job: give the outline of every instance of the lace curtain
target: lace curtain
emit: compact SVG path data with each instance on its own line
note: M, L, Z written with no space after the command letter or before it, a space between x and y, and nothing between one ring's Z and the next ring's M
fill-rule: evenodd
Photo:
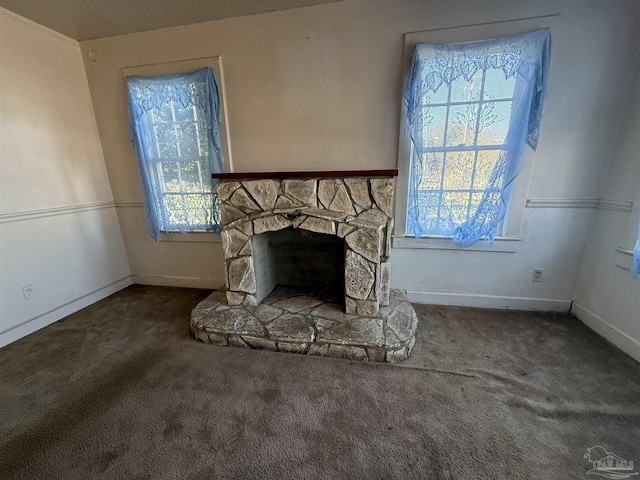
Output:
M153 77L132 76L127 78L130 130L131 139L136 151L143 190L145 213L148 231L151 237L157 240L161 231L179 231L184 233L196 230L219 230L219 209L212 172L222 172L223 158L218 126L220 119L220 104L218 87L212 68L203 68L192 72L176 75Z
M535 151L539 139L543 104L546 94L551 42L550 31L545 29L521 35L478 42L455 44L436 44L420 43L416 46L411 71L405 87L406 126L411 139L411 164L407 219L407 231L418 237L429 234L443 235L464 246L470 246L481 238L493 242L499 224L504 217L513 191L514 181L521 169L525 144L529 144ZM446 182L444 165L454 149L458 155L472 155L493 148L495 164L484 171L483 189L477 190L470 186L463 193L470 195L465 212L456 219L452 201L442 193L442 185ZM482 145L478 132L483 126L497 120L501 113L492 111L489 107L509 108L497 102L487 103L492 98L484 90L475 95L469 90L468 101L452 105L450 92L457 84L475 81L485 86L490 78L514 84L510 111L504 110L502 117L510 115L504 137L498 148ZM425 133L444 128L451 129L453 113L475 129L458 145L449 143L438 136ZM428 177L433 170L439 168L443 171L440 183L430 187ZM447 113L442 127L435 125L438 115L432 106L437 104ZM472 161L471 183L481 165L479 157Z
M640 279L640 222L639 220L638 229L638 235L636 243L632 258L631 271L632 276L637 279Z

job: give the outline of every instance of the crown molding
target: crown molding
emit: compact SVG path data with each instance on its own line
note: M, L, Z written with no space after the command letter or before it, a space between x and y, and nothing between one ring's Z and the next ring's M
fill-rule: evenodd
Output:
M0 6L0 15L11 19L40 32L53 37L64 42L79 48L80 47L79 42L69 37L49 28L4 8Z

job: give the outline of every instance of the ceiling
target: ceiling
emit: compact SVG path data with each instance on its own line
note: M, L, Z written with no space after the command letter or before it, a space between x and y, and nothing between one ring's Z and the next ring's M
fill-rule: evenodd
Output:
M341 0L0 0L0 6L79 41L214 20L333 2Z

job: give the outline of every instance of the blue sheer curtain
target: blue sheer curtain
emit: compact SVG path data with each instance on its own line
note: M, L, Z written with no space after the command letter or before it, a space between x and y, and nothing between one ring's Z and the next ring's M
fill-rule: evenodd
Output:
M149 235L157 240L161 231L169 231L218 230L218 204L211 173L222 171L223 157L218 127L220 120L220 103L218 86L212 68L203 68L186 74L152 77L131 76L127 78L129 110L130 134L136 151L143 190L145 214ZM197 203L197 207L184 207L184 212L197 211L194 221L186 212L182 221L171 221L171 210L158 173L158 164L166 160L163 145L179 145L182 141L186 154L173 154L177 169L189 162L202 161L200 153L191 151L197 148L199 152L206 152L206 160L198 166L201 184L206 182L204 193L196 192L189 197L181 193L175 194L184 204L185 198ZM170 129L158 130L163 124L154 122L170 111L172 118L166 119L165 125L176 124L176 109L182 114L193 114L198 124L203 124L206 132L199 131L197 126L178 129L174 128L175 134Z
M481 238L493 242L499 224L504 217L513 192L514 181L522 167L525 143L535 150L539 139L543 104L546 97L551 41L550 31L545 29L521 35L462 44L438 44L420 43L416 46L411 71L405 86L404 99L406 110L406 125L411 139L411 163L407 217L407 231L418 237L429 234L445 235L461 246L470 246ZM426 152L438 150L425 131L434 118L434 114L430 109L431 98L446 98L442 103L449 104L447 93L455 82L481 77L483 83L488 75L495 79L497 71L504 80L515 79L510 121L507 133L482 192L477 194L478 200L471 203L464 221L447 220L434 222L432 218L443 218L450 209L441 193L439 197L426 195L424 185L425 177L435 162Z
M638 235L636 243L632 258L631 271L632 276L637 279L640 279L640 222L639 220L638 229Z

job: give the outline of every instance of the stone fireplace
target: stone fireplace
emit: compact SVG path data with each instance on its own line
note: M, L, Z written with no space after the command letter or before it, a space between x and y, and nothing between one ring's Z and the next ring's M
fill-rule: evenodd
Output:
M212 343L380 361L394 361L407 358L413 345L417 323L415 314L404 293L390 290L390 257L395 179L393 172L347 172L263 174L221 174L217 189L221 204L221 233L226 273L226 290L216 292L195 308L192 317L192 331L197 338Z
M306 179L221 181L218 186L222 217L222 238L227 270L227 300L230 305L258 305L276 285L268 281L269 276L264 270L271 264L263 258L267 254L265 242L260 239L260 234L291 228L344 238L345 243L344 266L345 300L346 313L356 313L362 315L378 315L379 305L389 305L389 256L391 231L393 227L392 204L395 178L361 178L327 179Z

